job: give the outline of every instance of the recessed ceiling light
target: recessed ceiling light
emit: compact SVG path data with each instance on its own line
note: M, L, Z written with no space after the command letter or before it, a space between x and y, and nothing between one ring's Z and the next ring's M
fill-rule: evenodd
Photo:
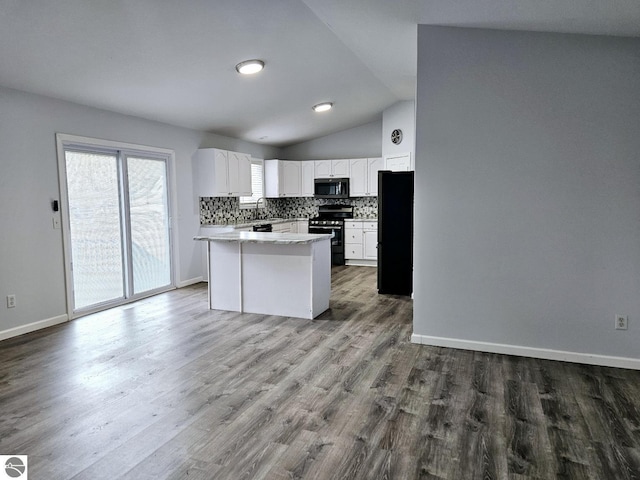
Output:
M250 75L248 74L254 74L259 72L263 69L265 64L262 60L255 59L244 61L236 65L236 69L238 73Z
M333 103L331 102L325 102L316 105L312 107L315 112L324 112L329 110L333 107Z

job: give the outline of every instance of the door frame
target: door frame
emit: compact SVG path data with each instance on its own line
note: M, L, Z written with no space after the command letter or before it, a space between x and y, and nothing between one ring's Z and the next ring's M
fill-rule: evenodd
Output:
M176 277L179 270L178 252L177 217L174 213L178 211L176 196L177 188L175 170L175 152L170 149L128 143L60 133L56 133L56 144L58 168L61 224L62 228L67 316L69 320L117 306L122 305L169 290L176 289ZM168 223L169 231L169 246L171 254L171 271L170 282L168 286L128 297L119 302L104 304L98 304L91 308L84 309L80 312L74 312L73 284L70 226L67 187L65 147L97 151L112 152L116 149L124 154L149 158L155 157L166 158L167 174L167 204L169 219Z

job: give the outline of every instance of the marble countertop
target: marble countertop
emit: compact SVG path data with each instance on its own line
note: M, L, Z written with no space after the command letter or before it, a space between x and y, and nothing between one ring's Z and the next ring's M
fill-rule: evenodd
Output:
M268 224L273 224L289 222L296 221L307 221L307 218L268 218L266 219L258 219L249 221L245 221L237 223L219 224L209 224L199 225L202 227L227 227L240 228L251 227L255 225Z
M312 234L261 232L233 231L203 236L195 236L193 240L206 241L233 242L246 243L259 243L283 245L298 244L306 244L330 239L334 235L330 234Z

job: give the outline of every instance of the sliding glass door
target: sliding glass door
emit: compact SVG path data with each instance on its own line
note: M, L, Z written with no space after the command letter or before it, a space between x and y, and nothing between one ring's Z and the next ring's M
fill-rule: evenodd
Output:
M128 156L127 161L127 167L130 233L131 259L133 294L138 294L157 289L170 284L171 278L171 270L167 194L166 162L161 160L135 157Z
M122 220L118 176L118 160L116 155L85 152L65 151L67 179L67 192L69 204L69 223L71 243L74 302L75 310L124 298L125 292L123 281L124 275L124 268Z
M64 162L64 183L68 216L68 235L67 250L71 261L68 265L70 276L67 283L71 288L72 311L75 316L126 302L130 299L165 290L172 286L172 271L168 191L167 158L150 154L130 153L119 150L94 149L75 146L63 146Z

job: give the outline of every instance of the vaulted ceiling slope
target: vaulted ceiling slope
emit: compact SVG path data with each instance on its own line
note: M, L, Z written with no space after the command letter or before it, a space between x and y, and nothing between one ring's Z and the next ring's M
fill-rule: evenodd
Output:
M631 36L640 36L640 1L634 0L352 0L196 0L159 2L155 0L108 1L64 0L0 0L0 85L153 120L276 146L290 145L376 120L384 109L398 101L414 98L416 75L416 25L427 24ZM234 68L239 61L258 57L267 63L264 72L252 77L239 77ZM315 114L310 107L322 101L335 101L335 109L328 113Z

